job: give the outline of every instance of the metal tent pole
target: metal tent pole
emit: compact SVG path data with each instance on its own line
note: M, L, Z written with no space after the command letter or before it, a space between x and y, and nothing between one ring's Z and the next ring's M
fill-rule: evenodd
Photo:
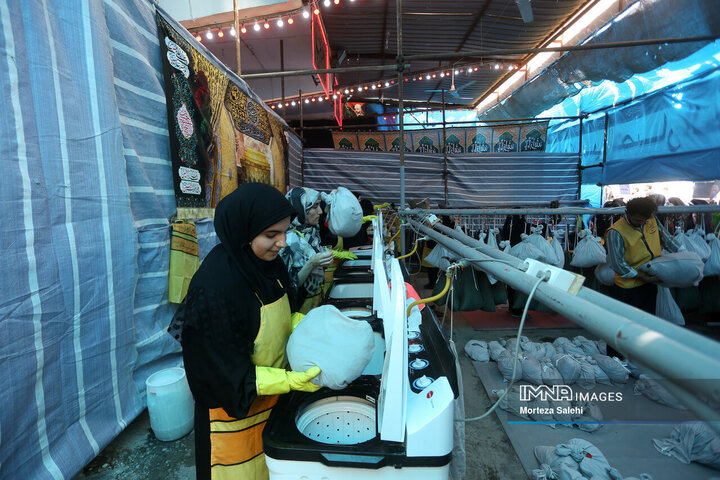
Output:
M403 104L404 100L403 74L404 66L402 51L402 0L396 0L396 18L397 40L397 58L398 80L398 100L400 153L399 157L400 163L400 201L399 210L403 210L405 206L405 148ZM405 254L405 232L402 228L402 221L399 228L401 228L400 241L400 250L403 255Z

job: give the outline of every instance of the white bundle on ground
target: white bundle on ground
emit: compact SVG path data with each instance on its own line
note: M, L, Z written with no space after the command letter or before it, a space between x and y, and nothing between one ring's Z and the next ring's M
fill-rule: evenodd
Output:
M696 227L695 229L692 229L687 232L688 244L692 246L692 249L688 249L698 254L703 262L704 262L709 258L711 251L710 247L706 241L705 237L705 233L704 229L700 227Z
M687 410L687 408L675 397L654 379L645 374L640 374L638 379L636 381L633 390L635 395L639 395L641 394L652 400L664 405L681 410Z
M577 427L581 430L591 433L596 431L603 427L604 424L602 422L604 418L600 408L595 402L585 402L581 401L574 404L575 407L579 407L583 414L577 413L572 414L572 420L577 423Z
M583 336L579 335L572 340L572 343L581 349L585 355L590 356L595 355L600 353L596 343L587 339Z
M617 358L608 356L603 354L597 354L592 356L593 358L608 377L612 384L626 384L629 378L629 370L624 366L621 363Z
M559 337L553 341L553 345L555 348L557 353L565 353L570 354L585 355L585 352L566 337Z
M539 385L543 385L542 373L542 369L538 360L534 357L526 352L518 353L518 358L522 367L522 379L534 384Z
M596 385L595 371L593 366L587 361L587 357L583 355L572 355L578 363L580 367L580 373L575 383L580 387L587 390L594 388Z
M497 341L492 341L488 343L489 356L493 361L497 361L497 359L503 351L506 351L505 347L504 347Z
M539 361L540 362L542 379L543 384L548 385L560 385L564 384L563 378L559 371L554 366L552 361L548 359L544 359Z
M542 254L542 261L549 264L556 265L559 260L555 252L555 251L547 240L542 234L544 227L542 225L531 228L531 235L528 236L527 241L537 248ZM564 263L564 256L563 261Z
M361 229L363 215L361 206L357 198L351 191L344 187L340 186L329 194L322 192L322 199L330 206L330 211L328 215L328 227L333 234L342 237L352 237Z
M541 261L545 261L543 253L528 240L529 236L523 233L521 236L522 241L509 249L509 254L514 256L522 260L525 260L529 258Z
M614 278L615 272L611 267L609 263L602 263L596 267L594 271L595 277L600 283L606 286L610 286L614 285Z
M579 362L572 355L563 353L561 354L557 354L552 357L552 361L554 365L563 378L563 382L567 385L575 384L581 373L581 367Z
M583 439L576 438L571 440L566 444L556 445L556 454L569 456L578 462L580 471L587 478L591 478L594 480L622 480L622 476L615 468L611 467L608 461L601 451L591 443Z
M566 480L585 479L579 471L579 464L569 456L561 455L557 454L555 447L551 446L536 446L534 449L534 454L537 460L540 464L540 468L545 472L546 478L551 479L561 479Z
M683 287L696 286L702 280L704 264L698 255L695 252L685 251L683 252L669 253L653 259L638 267L639 270L652 276L657 276L663 286L670 287Z
M706 277L720 274L720 241L715 234L711 233L705 236L711 251L709 256L705 262L703 274Z
M570 265L582 268L592 267L606 262L606 253L604 248L600 243L601 239L593 236L591 230L585 229L578 233L577 237L581 239L576 246L574 250Z
M670 289L661 285L658 285L658 291L656 299L656 308L655 315L658 317L679 325L685 325L685 321L682 312L680 308L674 299L670 290Z
M502 352L501 352L497 359L495 360L499 371L503 377L504 381L508 382L511 380L514 366L515 364L515 379L517 380L521 379L523 374L521 361L518 357L515 363L516 358L513 352L506 349Z
M720 471L720 435L705 423L701 422L688 422L675 427L668 438L660 439L653 439L653 444L660 453L667 456L672 456L684 464L688 464L692 461L703 464Z
M521 407L527 407L529 406L527 401L520 401L520 392L518 386L513 386L503 398L500 402L498 406L504 410L526 419L530 418L527 413L521 413ZM506 390L492 390L492 396L499 398Z
M521 342L520 345L522 350L530 354L534 357L539 360L546 356L546 349L545 344L531 341L525 337L521 337ZM522 339L525 339L524 342Z
M490 357L487 342L475 340L471 340L466 343L464 348L466 353L469 357L475 361L485 362L489 361Z
M599 384L612 385L609 377L598 363L596 359L590 356L586 356L585 361L592 367L595 378L595 382Z
M367 321L350 319L331 304L312 309L297 326L289 338L286 350L289 363L293 370L303 372L314 366L318 366L323 371L312 382L338 391L360 376L372 357L375 346L372 328Z

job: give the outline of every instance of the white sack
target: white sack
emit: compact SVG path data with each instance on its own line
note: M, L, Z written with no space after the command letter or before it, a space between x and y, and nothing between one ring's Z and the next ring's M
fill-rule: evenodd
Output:
M556 354L552 359L553 364L561 375L563 379L563 384L570 385L575 383L581 374L581 367L579 363L572 355L566 354Z
M488 343L489 354L490 358L494 361L496 361L502 352L507 350L497 341L492 341Z
M367 321L348 318L333 305L325 305L313 309L307 314L292 333L287 344L287 357L293 371L303 372L314 366L319 366L323 372L312 380L314 384L338 390L343 388L360 376L372 357L375 346L372 328Z
M659 285L656 300L656 310L655 315L658 317L679 325L685 325L685 321L681 310L674 299L669 288Z
M482 362L487 362L490 358L489 353L488 346L487 342L475 340L471 340L466 343L464 348L465 352L472 360Z
M600 238L594 237L589 229L585 229L578 233L578 238L582 239L576 245L570 265L583 268L595 266L606 262L606 253L604 248L600 243Z
M550 244L557 260L551 263L560 268L564 268L565 258L564 252L557 235L552 237Z
M597 346L595 342L589 340L581 335L577 335L572 341L572 343L581 349L586 356L592 356L600 353Z
M499 229L495 228L491 228L488 233L486 244L490 247L494 248L498 248L497 235L499 233Z
M614 286L614 278L615 272L611 267L609 263L602 263L596 267L594 273L597 280L602 284L606 286Z
M330 211L328 215L328 227L333 234L342 237L351 237L358 233L362 225L363 212L359 202L353 193L345 187L340 186L329 194L322 192L322 199L330 206Z
M541 261L545 261L543 253L528 240L529 236L523 233L521 235L522 241L510 248L508 253L522 260L529 258Z
M715 234L711 233L706 235L707 242L710 248L710 254L707 260L705 261L703 275L706 277L720 274L720 239L717 238Z
M527 241L540 250L542 254L542 261L557 266L558 259L555 253L555 251L545 237L542 236L543 226L531 227L532 234L528 236Z
M438 244L433 249L424 259L424 261L433 266L442 270L446 270L451 264L451 260L453 261L457 260L457 256L442 245Z
M662 439L653 439L654 446L661 454L673 457L686 465L693 461L706 465L712 468L720 470L720 435L703 422L688 422L675 427L668 438Z
M683 252L669 253L653 259L638 267L639 270L652 276L657 276L660 280L662 285L668 287L683 287L696 286L702 280L704 264L700 258L696 253L688 251Z
M603 354L598 354L593 356L593 358L608 377L613 384L622 384L627 383L629 376L629 370L620 363L620 361Z
M692 247L690 250L698 254L703 262L704 262L709 258L711 251L710 247L707 243L705 239L705 231L701 227L697 227L694 229L692 229L687 232L689 243Z
M654 379L645 374L640 374L638 379L634 384L633 391L636 396L641 394L652 400L675 409L684 410L688 409L675 397Z

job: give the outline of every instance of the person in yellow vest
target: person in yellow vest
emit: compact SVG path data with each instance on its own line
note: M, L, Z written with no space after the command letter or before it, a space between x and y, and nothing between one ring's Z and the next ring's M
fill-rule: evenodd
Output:
M333 261L333 252L321 246L319 222L322 211L320 204L320 193L313 189L302 187L291 188L286 197L297 213L297 217L293 220L291 228L287 234L287 246L281 251L280 255L288 270L290 278L298 292L299 300L299 312L307 313L313 308L320 305L325 279L324 267L330 266Z
M320 373L318 366L303 372L286 371L286 341L300 317L291 314L291 297L295 296L287 270L278 253L286 244L286 233L295 214L293 207L279 191L265 183L242 184L218 203L213 222L219 242L206 257L191 281L185 301L173 319L175 332L180 329L184 363L190 388L195 400L195 446L197 478L259 480L269 478L263 452L262 433L266 421L280 394L293 390L314 391L320 388L309 381Z
M605 243L608 250L608 260L615 273L612 295L617 299L654 315L657 292L657 278L648 275L637 268L643 264L662 255L662 248L669 252L679 251L680 247L665 228L660 224L655 216L657 209L656 201L650 197L633 198L627 203L625 215L614 223L606 232Z

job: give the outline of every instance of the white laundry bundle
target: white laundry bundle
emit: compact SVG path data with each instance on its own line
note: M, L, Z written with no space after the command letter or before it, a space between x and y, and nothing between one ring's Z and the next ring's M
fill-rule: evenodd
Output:
M521 236L522 241L509 249L509 254L514 256L522 260L529 258L541 261L544 261L543 253L536 247L532 243L529 239L529 236L523 233Z
M293 371L305 371L314 366L318 366L323 371L311 381L317 385L339 391L360 376L372 357L375 346L372 328L367 321L348 318L333 305L326 305L312 309L297 326L290 336L286 350L289 363Z
M493 248L498 248L497 235L499 233L499 229L497 228L491 228L488 233L488 234L486 242L487 245Z
M499 248L505 253L510 253L511 246L510 245L510 241L508 240L502 240L499 244Z
M628 382L630 371L624 366L620 362L616 357L612 357L602 354L597 354L592 356L593 358L607 376L612 383L613 384L624 384Z
M633 392L636 396L641 394L652 400L667 406L681 410L687 410L687 408L675 397L669 392L656 380L645 374L640 374L638 380L634 383Z
M564 384L568 385L575 384L581 373L581 367L579 362L572 355L563 353L561 354L557 354L552 357L553 364L561 375L563 380Z
M703 275L706 277L720 274L720 241L715 234L711 233L706 235L706 239L710 248L710 254L706 261L705 260Z
M424 261L433 266L442 270L446 270L450 266L451 262L457 260L457 256L451 252L443 246L438 244L433 249L425 258Z
M322 199L330 206L330 211L328 215L328 227L333 234L342 237L351 237L358 233L362 225L362 209L356 197L351 191L344 187L340 186L329 194L322 192Z
M704 265L700 257L695 252L685 251L683 252L669 253L656 258L647 262L639 267L638 269L652 276L657 276L663 286L670 287L683 287L696 286L703 277L703 271Z
M565 258L565 254L557 234L557 230L553 229L553 235L550 244L555 254L557 260L552 264L560 268L564 268Z
M542 253L542 257L539 260L549 264L556 265L559 260L554 250L548 242L546 238L542 236L543 229L545 228L541 225L536 227L531 227L531 235L528 236L527 241L537 248Z
M693 251L698 254L703 262L707 260L710 255L711 251L710 247L705 239L705 231L701 227L697 227L686 232L688 240L687 244L693 248L688 248L688 250Z
M490 357L487 342L476 340L471 340L466 343L464 348L466 353L469 357L475 361L484 362L489 361Z
M659 285L656 300L656 308L655 315L658 317L679 325L685 325L685 321L681 310L674 299L669 288Z
M687 465L692 461L703 464L720 471L720 435L704 422L688 422L675 427L668 438L660 439L653 439L654 446L662 455L671 456Z
M602 263L596 267L594 273L597 280L602 284L606 286L610 286L614 285L614 278L615 272L611 267L609 263Z
M583 268L592 267L606 262L606 253L604 248L600 243L601 239L593 236L591 230L585 229L578 233L578 238L582 239L576 245L570 265Z

